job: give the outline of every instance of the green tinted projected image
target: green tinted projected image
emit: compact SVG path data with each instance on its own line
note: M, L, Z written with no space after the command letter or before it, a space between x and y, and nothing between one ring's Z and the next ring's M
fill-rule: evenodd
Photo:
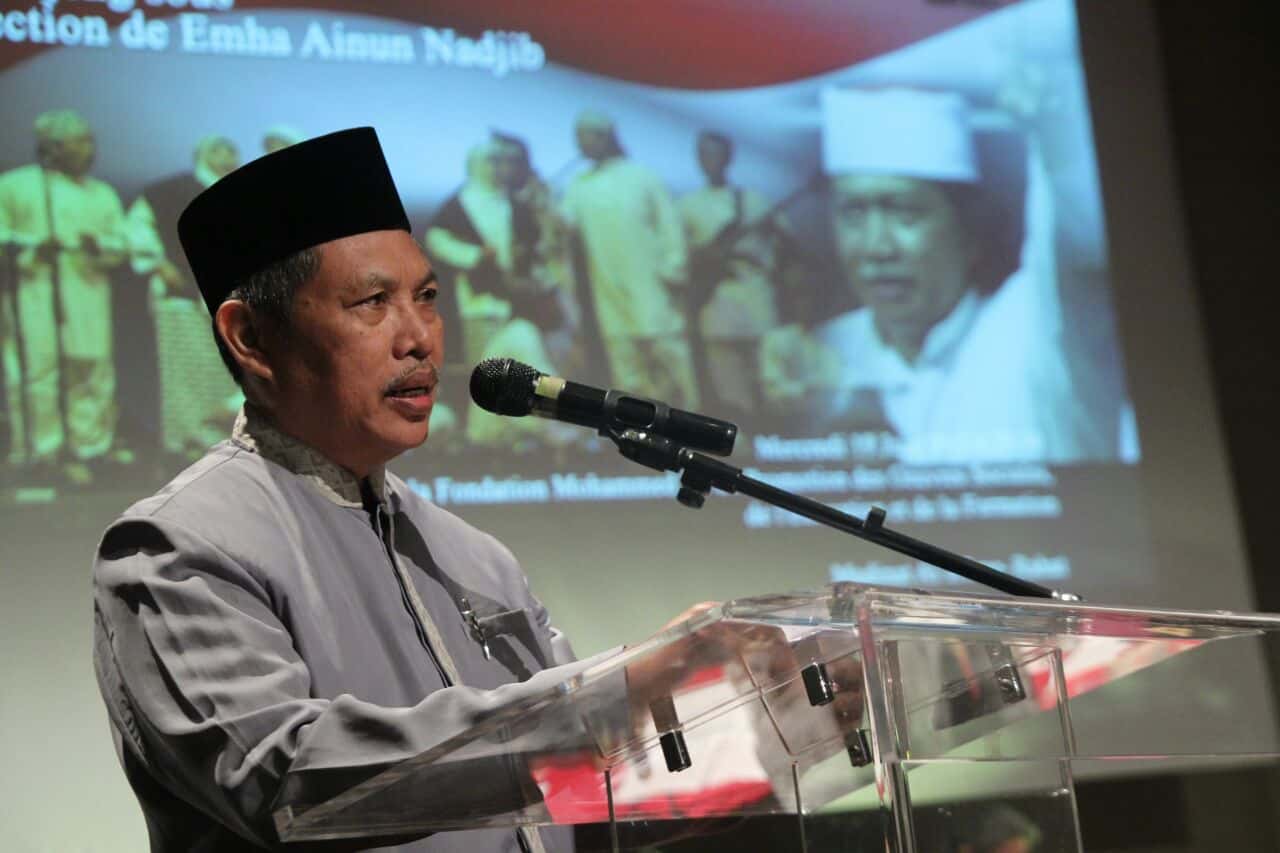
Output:
M739 460L757 465L871 467L1027 464L1037 467L1027 485L1053 481L1042 466L1134 463L1141 457L1111 305L1100 195L1071 7L1060 0L1044 0L968 15L963 26L937 26L936 9L914 11L922 36L830 71L741 88L662 87L595 73L551 53L518 68L447 65L442 31L403 20L233 9L195 16L229 32L270 31L275 42L303 47L321 25L404 40L435 34L394 62L375 54L259 56L180 40L143 52L114 37L104 49L60 48L8 57L0 82L11 133L0 146L0 385L0 496L37 503L77 489L142 491L167 479L227 434L244 398L225 368L177 235L176 220L195 195L247 161L336 128L373 123L384 140L417 237L439 275L447 336L429 454L463 479L514 473L545 484L551 471L616 475L624 466L592 432L552 421L489 415L467 399L468 374L484 358L513 358L548 373L706 413L740 425ZM90 97L81 81L109 72L118 85ZM425 481L435 473L426 457L410 455L403 467ZM179 37L194 17L149 22Z

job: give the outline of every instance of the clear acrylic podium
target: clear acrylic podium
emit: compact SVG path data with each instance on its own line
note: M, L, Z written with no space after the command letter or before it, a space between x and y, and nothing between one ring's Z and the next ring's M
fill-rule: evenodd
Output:
M818 592L735 600L616 655L595 660L548 689L496 709L468 731L399 764L318 778L290 777L274 818L285 841L383 838L478 826L573 825L571 850L935 851L1000 849L1048 851L1083 850L1075 779L1099 775L1280 761L1272 699L1259 645L1280 632L1280 616L1160 610L839 585Z

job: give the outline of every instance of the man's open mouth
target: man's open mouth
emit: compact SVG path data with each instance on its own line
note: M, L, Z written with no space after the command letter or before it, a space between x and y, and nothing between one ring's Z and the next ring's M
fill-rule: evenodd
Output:
M912 294L915 288L915 283L912 278L903 276L883 276L865 281L866 287L875 301L894 302L905 300Z
M417 397L429 395L431 388L424 386L415 386L396 389L389 392L387 396L398 397Z
M392 383L385 392L386 396L395 398L410 399L428 396L434 391L438 383L439 376L436 370L428 368L415 370L415 371Z

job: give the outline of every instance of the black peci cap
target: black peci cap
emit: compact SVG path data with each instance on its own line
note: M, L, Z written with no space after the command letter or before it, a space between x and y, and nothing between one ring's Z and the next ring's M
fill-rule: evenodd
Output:
M219 180L194 199L178 219L179 236L205 302L212 315L239 280L304 249L347 236L382 230L412 231L373 127L348 129L308 140L254 160Z

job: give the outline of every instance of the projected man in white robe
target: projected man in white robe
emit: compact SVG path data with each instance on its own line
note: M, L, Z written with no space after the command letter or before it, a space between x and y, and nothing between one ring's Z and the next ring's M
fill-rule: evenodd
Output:
M590 109L578 115L574 132L580 151L591 165L569 183L561 209L581 244L590 299L609 370L609 384L680 407L696 409L699 400L678 288L686 277L686 248L680 217L667 189L657 174L624 154L613 119Z

